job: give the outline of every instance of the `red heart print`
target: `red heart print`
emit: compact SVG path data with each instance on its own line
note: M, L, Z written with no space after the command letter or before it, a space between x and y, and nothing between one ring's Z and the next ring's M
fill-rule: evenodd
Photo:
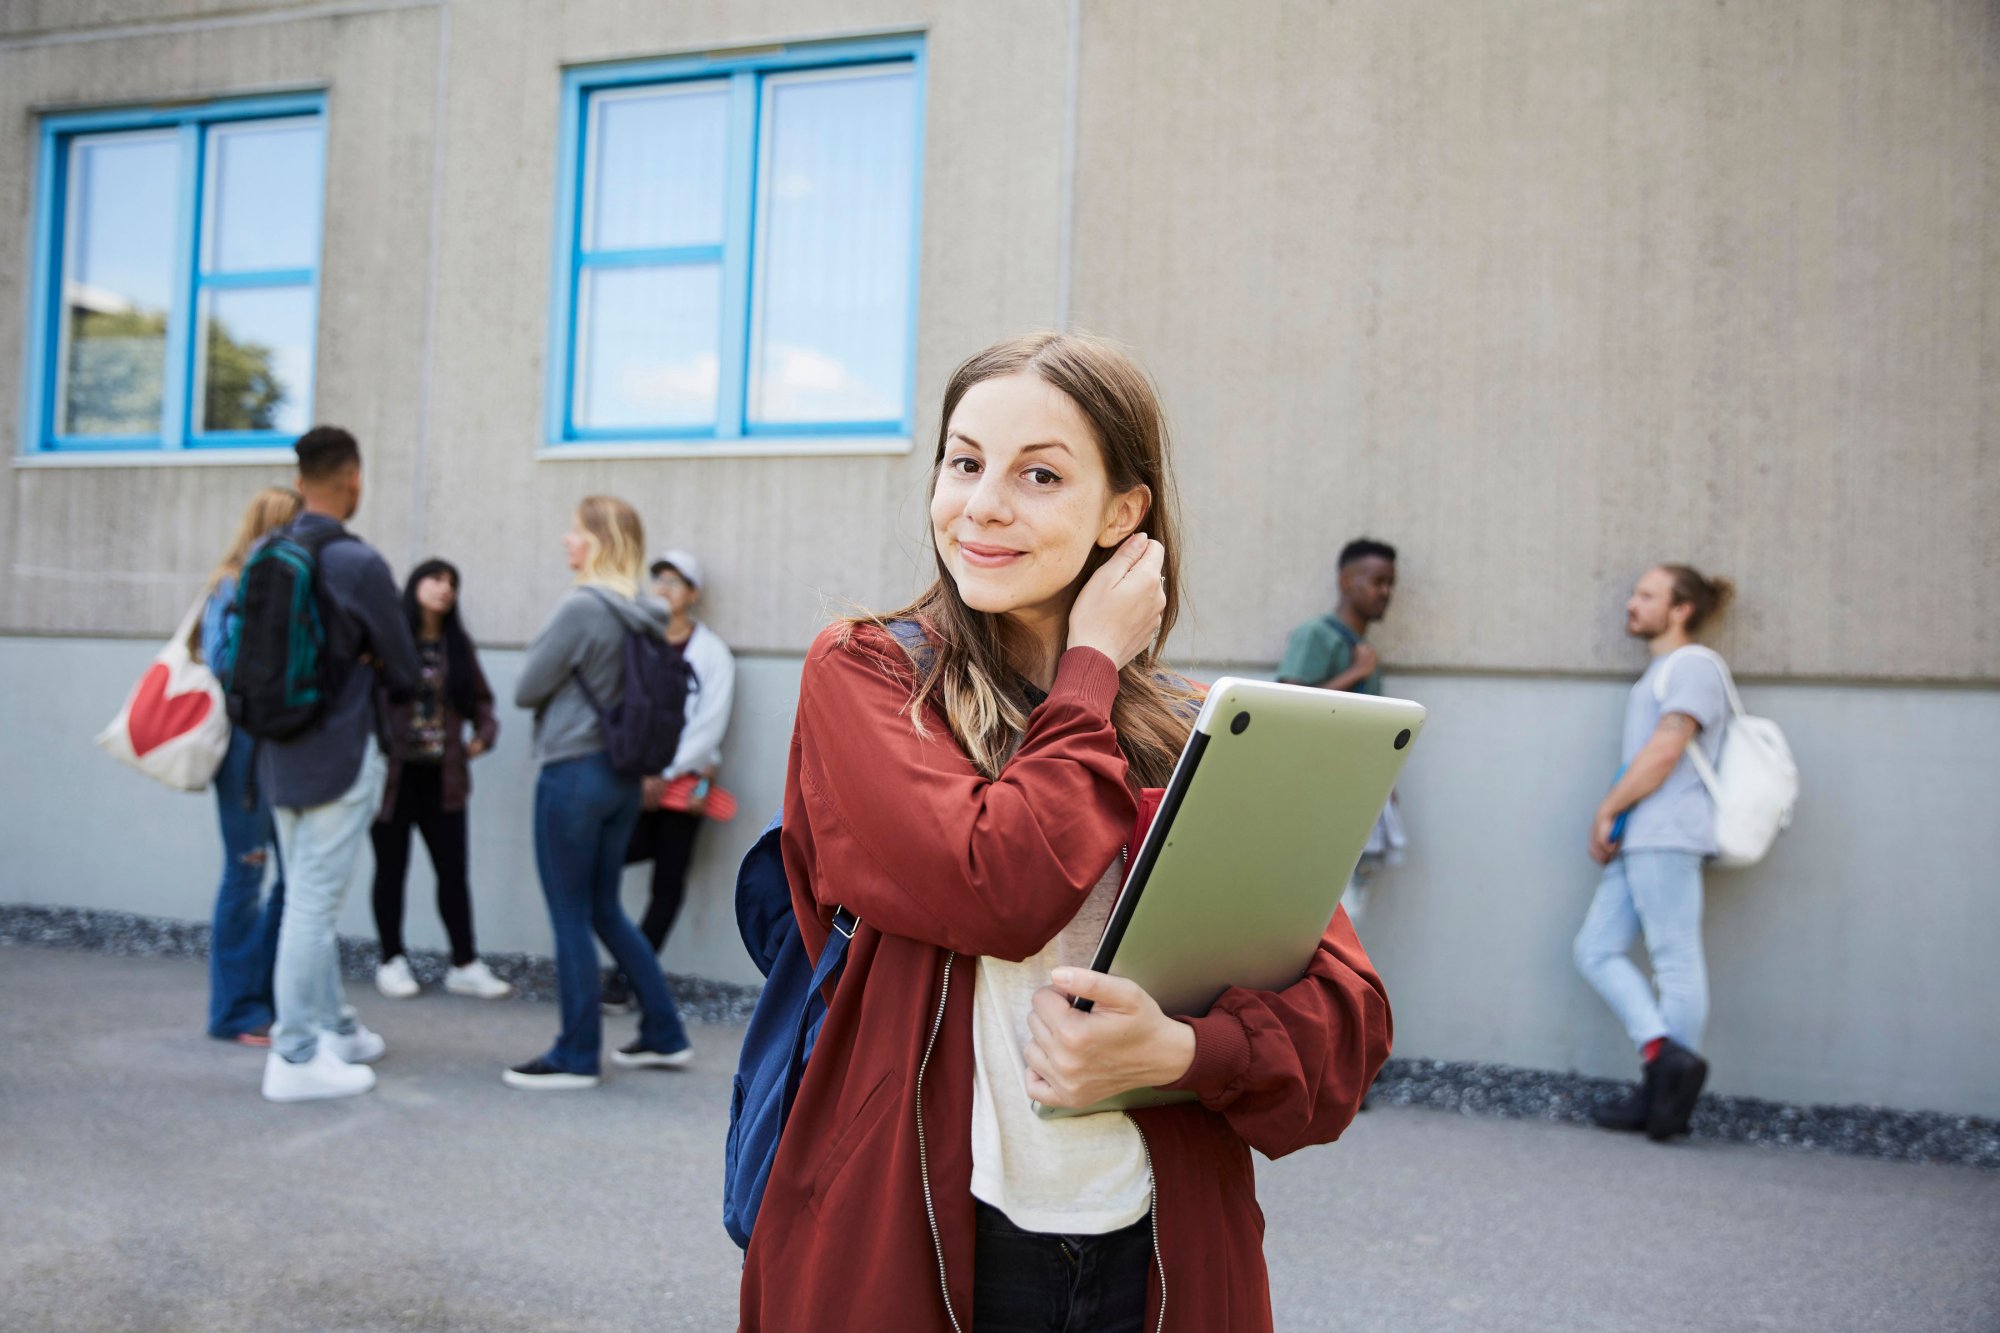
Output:
M170 696L165 693L170 673L166 663L156 662L145 674L134 693L128 713L128 732L135 755L141 757L169 741L193 731L209 714L213 702L207 692L198 690Z

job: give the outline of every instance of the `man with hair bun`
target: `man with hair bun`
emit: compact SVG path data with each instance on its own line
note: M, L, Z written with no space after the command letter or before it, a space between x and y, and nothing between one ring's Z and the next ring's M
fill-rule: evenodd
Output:
M1594 1110L1594 1122L1607 1129L1645 1133L1658 1142L1685 1133L1709 1069L1699 1052L1708 1011L1707 973L1701 935L1703 859L1716 853L1714 803L1686 751L1692 742L1715 763L1730 713L1725 667L1707 650L1691 651L1696 634L1722 613L1733 595L1733 585L1684 565L1660 565L1641 575L1626 605L1626 633L1647 643L1652 660L1628 696L1619 773L1594 814L1588 852L1605 870L1574 946L1575 965L1623 1023L1643 1062L1642 1082L1628 1096ZM1627 955L1631 944L1643 934L1654 978L1650 984Z

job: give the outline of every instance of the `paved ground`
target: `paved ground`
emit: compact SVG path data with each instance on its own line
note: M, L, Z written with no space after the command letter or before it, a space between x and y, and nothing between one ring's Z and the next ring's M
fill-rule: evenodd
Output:
M733 1326L737 1257L717 1221L721 1142L738 1028L695 1028L700 1063L691 1071L616 1075L595 1093L535 1095L503 1088L498 1070L543 1048L555 1019L550 1005L426 996L404 1004L357 992L357 1007L391 1042L377 1093L347 1102L275 1108L256 1096L261 1056L198 1035L206 974L199 963L0 947L0 1329L371 1330L727 1329ZM1342 1143L1262 1167L1274 1293L1280 1329L1591 1330L1638 1328L2000 1330L2000 1173L1741 1147L1655 1145L1564 1126L1382 1108L1365 1116Z

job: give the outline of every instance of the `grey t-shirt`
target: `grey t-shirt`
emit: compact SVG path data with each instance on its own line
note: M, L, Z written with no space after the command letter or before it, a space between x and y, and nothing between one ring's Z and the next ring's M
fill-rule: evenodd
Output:
M1678 712L1694 719L1701 727L1693 741L1712 763L1718 758L1724 726L1731 714L1722 674L1714 661L1699 653L1667 654L1655 660L1630 691L1625 715L1621 761L1628 765L1654 733L1663 715ZM1706 856L1716 854L1714 803L1686 753L1661 786L1631 809L1620 851L1663 850L1691 852ZM1664 700L1656 696L1656 681L1671 661Z

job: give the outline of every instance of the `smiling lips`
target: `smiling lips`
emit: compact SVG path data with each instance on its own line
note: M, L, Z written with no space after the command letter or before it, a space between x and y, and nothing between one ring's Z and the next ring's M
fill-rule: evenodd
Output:
M968 564L980 568L1002 568L1026 553L1014 549L960 541L959 548L961 555Z

